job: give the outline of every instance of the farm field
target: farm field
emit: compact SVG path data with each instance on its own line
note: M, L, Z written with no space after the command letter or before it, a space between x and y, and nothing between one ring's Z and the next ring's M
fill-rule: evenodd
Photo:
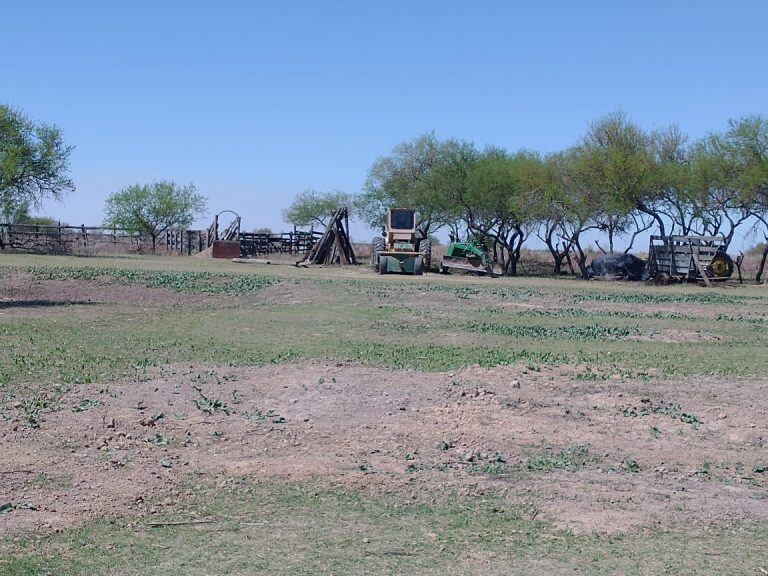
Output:
M0 575L181 574L758 574L768 571L768 289L764 286L699 287L587 282L568 279L377 276L365 268L304 270L287 266L247 266L201 258L1 256L0 271Z

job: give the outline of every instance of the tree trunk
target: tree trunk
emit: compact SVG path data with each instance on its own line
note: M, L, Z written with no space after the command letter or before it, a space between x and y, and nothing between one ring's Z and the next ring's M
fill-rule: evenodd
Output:
M153 255L156 254L156 240L157 236L153 234L152 237L152 253Z
M512 247L507 249L508 255L504 270L506 276L517 276L517 272L522 242L514 242Z
M590 279L589 271L588 273L586 262L586 254L583 253L579 255L578 263L582 278L582 279L586 280Z
M589 274L587 270L586 262L587 256L580 244L580 242L578 239L572 244L576 247L578 256L577 262L581 275L584 280L589 280Z
M561 273L563 259L564 261L565 254L560 253L558 249L556 244L553 244L551 238L547 238L545 242L551 255L553 259L553 275L558 277Z
M767 241L763 251L761 261L758 268L756 276L756 283L761 285L766 262L768 258L768 237Z
M553 253L554 264L553 267L553 275L558 276L562 274L562 263L565 256L557 253Z
M559 243L554 240L556 231L553 224L548 224L544 236L539 235L539 237L546 245L553 259L553 276L558 276L562 274L562 264L567 254L567 250L561 253L559 249Z

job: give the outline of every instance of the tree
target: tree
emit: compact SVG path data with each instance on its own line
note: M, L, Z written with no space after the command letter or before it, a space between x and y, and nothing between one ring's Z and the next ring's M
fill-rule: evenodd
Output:
M29 204L25 202L11 207L9 206L4 218L5 222L12 224L43 226L55 226L60 225L59 221L52 217L31 214Z
M187 228L196 217L204 213L207 200L203 195L197 193L196 187L191 183L182 187L171 181L161 181L148 184L135 184L109 196L106 202L105 213L105 226L143 232L151 236L153 254L155 250L157 237L171 227Z
M560 274L563 261L573 248L577 254L577 261L581 275L586 280L589 276L586 264L587 255L582 242L582 235L590 230L600 229L599 218L604 211L603 202L606 196L592 186L594 174L591 154L585 155L583 149L578 147L550 155L546 160L548 180L547 184L532 200L537 218L542 224L539 236L546 244L554 260L554 274Z
M46 216L38 216L26 214L17 223L30 226L44 226L49 227L66 225L59 223L61 222L52 217Z
M664 222L658 206L662 199L658 183L658 164L654 156L651 137L629 120L624 112L614 112L591 124L587 133L571 152L570 167L578 171L578 187L584 192L588 191L595 208L594 219L595 226L607 234L609 252L614 252L614 242L617 236L631 235L627 252L638 235L651 227L648 221L651 217L657 222L660 232L664 233Z
M28 213L30 207L39 207L46 198L61 199L64 193L74 190L75 186L69 175L69 157L74 147L65 145L60 130L54 126L32 120L19 110L0 104L0 220L10 220L15 214Z
M710 144L714 150L717 158L719 177L724 186L735 192L739 203L754 220L755 233L759 230L767 242L756 276L757 283L761 282L768 254L768 119L761 116L751 116L729 121L729 128L724 134L711 137Z
M2 205L0 205L0 221L12 224L25 224L31 217L29 203L25 201L19 202L15 202L9 194L8 198L2 199Z
M494 259L500 262L505 275L516 276L522 245L530 233L533 216L531 199L542 191L547 182L547 171L538 154L522 150L511 155L500 149L488 149L480 157L469 174L465 193L457 198L457 203L461 208L461 214L469 232L486 243L494 255Z
M379 157L371 167L361 195L357 198L356 209L364 222L374 228L383 224L387 209L394 208L415 209L419 214L420 220L417 226L428 235L441 227L455 223L455 214L452 206L445 204L450 188L463 185L467 170L477 152L470 143L456 140L439 140L434 133L428 133L397 145L388 156Z
M688 193L688 197L694 199L691 203L691 227L687 233L691 231L706 235L722 235L725 239L726 246L730 245L737 229L751 218L750 203L745 198L738 186L730 176L732 169L723 154L721 136L716 134L707 137L693 146L690 155L690 183L691 189Z
M343 207L349 207L354 203L351 194L336 190L325 192L321 192L311 189L307 189L297 195L289 207L282 212L284 221L298 227L309 227L314 225L327 226L328 221L335 211Z

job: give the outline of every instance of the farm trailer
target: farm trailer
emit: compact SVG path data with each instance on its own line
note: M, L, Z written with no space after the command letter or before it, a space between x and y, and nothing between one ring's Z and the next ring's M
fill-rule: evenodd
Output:
M734 267L733 261L726 251L727 246L724 237L718 236L651 236L648 257L648 273L650 278L661 284L677 281L678 282L700 281L709 287L713 281L725 281L731 277Z

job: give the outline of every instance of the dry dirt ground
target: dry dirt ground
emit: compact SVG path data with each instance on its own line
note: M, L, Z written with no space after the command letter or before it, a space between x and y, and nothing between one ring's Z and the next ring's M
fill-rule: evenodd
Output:
M339 486L374 493L389 492L478 495L487 490L501 491L511 505L527 507L535 515L576 532L615 532L680 520L703 526L722 518L768 520L765 459L768 380L704 378L684 387L673 381L579 381L545 370L531 372L523 368L465 369L452 373L419 373L310 361L275 366L212 370L197 366L171 366L130 381L80 386L60 399L59 409L38 416L39 429L28 428L22 404L6 406L7 421L0 421L2 500L29 504L2 518L0 537L30 529L54 530L100 517L162 514L182 499L190 477L310 482L320 487Z

